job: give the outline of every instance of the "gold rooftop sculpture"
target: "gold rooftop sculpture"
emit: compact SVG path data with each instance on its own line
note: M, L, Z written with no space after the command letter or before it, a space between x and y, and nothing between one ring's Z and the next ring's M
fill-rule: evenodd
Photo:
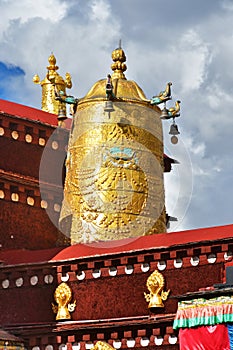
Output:
M162 123L160 118L161 110L157 105L152 105L136 82L127 79L125 75L126 67L126 56L120 45L112 54L113 62L111 66L113 73L95 83L85 97L78 100L76 112L73 117L73 125L69 140L66 168L66 177L64 191L64 198L60 215L60 230L71 238L71 244L119 239L166 232L166 222L164 198L163 163L163 140Z
M56 95L56 90L61 94L66 95L66 88L71 88L72 86L71 76L70 73L66 73L64 80L56 71L60 68L56 64L56 57L52 54L48 57L49 64L47 67L47 73L44 79L43 78L42 82L37 74L33 77L33 82L36 84L40 84L42 88L42 110L51 113L58 115L61 110L65 112L66 110L66 104L62 101L58 99Z

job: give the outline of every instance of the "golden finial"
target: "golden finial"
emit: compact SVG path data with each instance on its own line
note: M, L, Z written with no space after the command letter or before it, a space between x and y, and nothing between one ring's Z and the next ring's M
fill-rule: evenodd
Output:
M122 79L126 79L126 78L123 72L126 71L127 67L125 63L124 62L126 61L126 57L124 52L122 48L121 47L121 39L119 42L119 47L115 49L112 53L112 58L114 62L113 64L112 62L111 69L113 70L112 79L117 79L121 78Z
M163 300L164 302L167 298L170 291L169 289L166 293L163 289L165 284L165 281L163 275L158 271L156 270L148 277L147 282L147 287L150 293L148 294L144 293L145 298L147 302L149 302L148 308L153 310L154 308L163 307L164 307Z
M43 78L42 82L37 74L33 77L33 82L36 84L40 84L42 88L42 110L51 113L58 115L60 110L63 110L66 114L66 104L56 98L55 94L55 90L66 96L66 88L71 88L72 86L71 75L67 72L64 80L56 71L60 68L56 64L56 58L52 52L48 59L49 64L47 67L47 73L44 79Z
M47 68L49 70L58 70L59 68L60 67L56 66L56 59L53 53L52 52L48 59L49 63L49 67L48 65Z

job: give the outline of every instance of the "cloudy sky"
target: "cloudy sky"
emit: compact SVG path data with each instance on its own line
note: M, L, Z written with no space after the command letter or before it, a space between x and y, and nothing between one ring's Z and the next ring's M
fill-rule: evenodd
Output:
M168 135L170 122L164 121L165 153L178 160L181 164L173 166L173 171L165 176L167 210L170 215L178 218L178 222L172 223L171 230L180 230L229 224L233 222L233 188L232 184L233 164L232 159L233 137L233 0L69 0L0 0L0 98L40 108L41 91L39 86L33 84L32 77L36 72L42 80L46 73L47 59L52 51L56 57L60 75L64 75L67 71L71 73L73 80L72 94L78 97L84 96L94 82L110 74L111 52L117 47L120 38L127 57L127 78L136 81L149 98L163 89L168 81L172 81L173 103L177 99L181 100L181 116L177 122L181 133L178 145L171 145Z

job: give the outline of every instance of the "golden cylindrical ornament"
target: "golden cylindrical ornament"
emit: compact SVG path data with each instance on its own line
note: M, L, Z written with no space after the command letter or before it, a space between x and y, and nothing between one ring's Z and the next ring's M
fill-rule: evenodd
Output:
M64 198L60 218L60 229L70 237L72 243L85 243L95 241L103 241L166 232L164 201L163 164L163 145L162 128L159 109L144 101L113 101L113 112L105 112L106 101L97 98L85 99L79 103L74 119L70 137L66 165L66 178L64 192Z

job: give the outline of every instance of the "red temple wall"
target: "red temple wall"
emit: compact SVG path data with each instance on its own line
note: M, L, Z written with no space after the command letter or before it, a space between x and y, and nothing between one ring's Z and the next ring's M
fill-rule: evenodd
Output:
M1 136L0 141L0 146L2 150L4 150L0 159L0 169L25 176L29 176L39 180L39 174L42 154L44 162L43 165L46 169L46 174L45 181L53 184L57 184L61 185L62 173L66 152L65 148L67 144L68 130L63 130L57 135L53 137L45 147L32 143L26 143L24 139L20 140L15 140L10 137ZM52 149L52 141L56 141L58 144L58 149ZM53 129L49 130L50 134L53 130Z
M52 310L53 295L56 285L55 271L47 270L42 271L42 269L39 271L28 270L26 268L20 272L12 271L5 272L5 277L1 275L1 279L8 278L10 282L9 288L6 289L0 288L0 300L5 302L0 302L0 324L2 325L35 323L46 322L54 322L55 316ZM54 275L52 284L45 283L44 278L47 273ZM38 276L38 284L34 285L35 286L30 285L30 277L34 275ZM18 277L23 277L23 285L19 287L16 287L16 281Z
M54 321L54 315L51 308L53 289L50 287L43 288L33 288L23 289L15 288L9 294L9 290L0 292L0 298L5 302L0 304L0 322L2 325L17 324L31 323L50 322Z
M22 142L15 140L2 137L0 140L0 144L4 151L3 155L0 159L0 168L6 171L9 171L14 173L18 173L34 177L34 178L38 178L40 161L43 148L39 146L31 144L27 144L26 142Z
M150 273L137 273L130 275L121 275L113 277L106 277L74 282L68 282L72 290L73 295L72 300L76 300L77 304L76 310L72 315L72 320L84 320L118 318L136 316L149 315L148 304L144 297L144 292L148 293L146 286L146 281ZM5 324L22 322L22 314L23 316L23 323L29 323L55 321L55 316L52 312L51 303L54 302L53 295L58 283L56 282L49 286L44 283L42 273L37 273L41 281L37 286L32 286L27 282L33 273L25 267L21 272L13 271L10 278L11 282L11 287L7 289L0 289L0 299L5 301L0 306L0 322ZM171 290L170 297L195 290L221 282L222 268L222 263L209 266L210 265L163 271L167 282L166 288ZM169 298L164 302L165 308L159 311L160 314L176 313L177 303L175 299ZM25 282L20 288L14 285L15 281L18 276L22 276ZM6 277L1 276L1 281Z
M44 249L53 247L59 245L64 245L66 240L65 236L61 235L57 227L53 225L45 210L39 207L32 207L26 204L10 202L4 200L0 200L0 243L3 249L18 249L22 248L29 249ZM54 221L58 222L59 214L51 209Z
M84 319L90 319L115 318L145 315L149 314L148 305L144 297L144 292L148 293L146 286L146 281L151 272L134 274L130 275L123 275L89 280L85 280L81 282L69 282L73 293L73 299L77 299L77 307L73 315L73 319L79 320ZM163 274L167 282L166 289L171 289L170 296L174 296L188 292L196 291L200 288L211 286L216 283L222 282L222 271L223 265L220 263L213 266L206 265L194 267L166 270ZM175 299L168 298L164 303L165 307L161 313L175 313L177 308L177 303Z
M69 130L63 129L56 129L50 125L6 115L1 115L1 130L4 130L4 134L0 138L0 147L2 151L0 159L0 176L1 174L0 187L1 192L0 201L0 244L3 249L16 249L20 248L35 249L50 248L58 244L61 245L67 244L67 238L62 235L57 228L58 224L59 212L63 196L63 190L62 185L67 142ZM41 208L41 199L46 200L48 207L49 217L44 209ZM28 195L33 198L34 204L28 205L27 200ZM12 198L12 193L19 194L19 198L16 202ZM14 139L14 132L18 136ZM55 140L55 146L52 144ZM40 162L43 158L43 164ZM53 208L56 203L56 209Z

